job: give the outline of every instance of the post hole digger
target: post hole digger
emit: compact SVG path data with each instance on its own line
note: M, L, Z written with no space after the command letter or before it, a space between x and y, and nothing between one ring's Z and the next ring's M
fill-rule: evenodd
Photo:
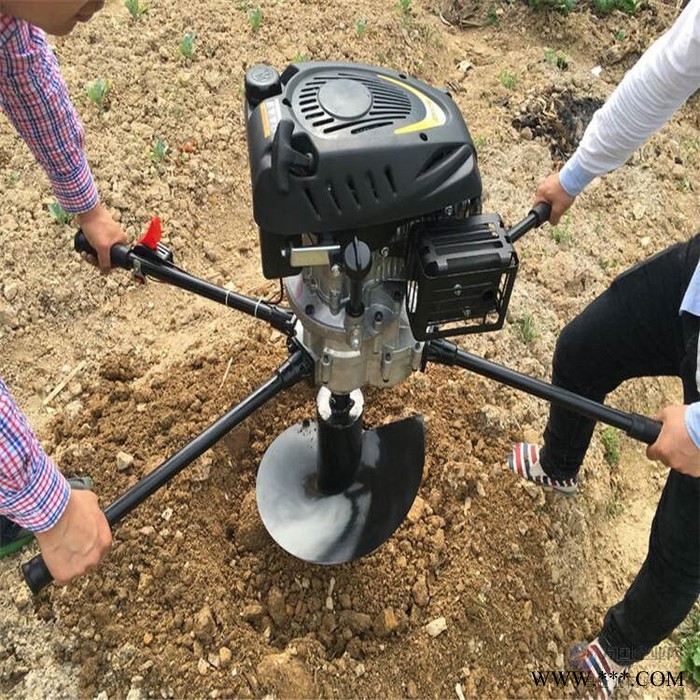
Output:
M498 215L482 213L482 187L474 145L464 120L449 95L401 73L365 65L313 62L292 64L281 74L269 66L255 66L246 75L246 117L254 212L259 231L263 274L270 279L283 278L289 309L220 288L175 266L172 253L151 234L131 248L119 245L112 249L112 265L132 271L136 278L161 280L262 320L287 336L288 356L269 380L105 508L111 527L274 396L306 379L318 387L315 418L289 427L270 444L260 464L256 488L259 514L270 535L287 552L309 562L335 565L367 555L387 540L405 519L421 484L425 452L423 419L415 416L369 429L363 427L363 386L392 387L433 363L462 367L619 429L649 444L655 441L661 425L645 417L616 410L463 351L446 338L502 328L519 263L513 243L549 218L549 205L538 204L523 220L507 231ZM35 594L52 580L40 556L23 565L24 578ZM90 252L80 232L75 240L77 251Z

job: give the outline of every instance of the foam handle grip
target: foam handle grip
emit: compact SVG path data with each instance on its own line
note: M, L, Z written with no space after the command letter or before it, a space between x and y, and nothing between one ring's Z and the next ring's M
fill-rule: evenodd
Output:
M550 220L551 212L551 206L548 202L542 201L535 204L530 212L535 215L538 220L537 227Z
M24 579L33 594L36 595L44 588L53 581L53 577L49 571L41 555L37 555L29 561L23 564L21 568Z
M127 246L120 244L115 244L110 251L110 257L112 266L119 267L126 269L131 269L132 265L129 259L130 250ZM74 249L79 253L85 253L97 257L96 251L89 243L82 230L78 230L74 237Z
M629 429L627 432L629 436L649 445L653 444L657 440L662 428L662 423L641 415L635 414L631 414L631 421Z

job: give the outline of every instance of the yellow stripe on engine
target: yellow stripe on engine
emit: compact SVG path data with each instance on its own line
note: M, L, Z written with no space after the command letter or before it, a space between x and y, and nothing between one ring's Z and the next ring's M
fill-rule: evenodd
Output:
M260 107L260 111L263 129L263 136L267 139L271 135L271 131L269 122L269 118L267 110L267 106L265 102L263 102Z
M426 114L425 118L418 122L396 129L394 133L398 135L416 132L438 127L446 124L446 115L442 108L429 97L412 86L387 76L378 74L378 77L407 90L416 96L421 102L426 110Z

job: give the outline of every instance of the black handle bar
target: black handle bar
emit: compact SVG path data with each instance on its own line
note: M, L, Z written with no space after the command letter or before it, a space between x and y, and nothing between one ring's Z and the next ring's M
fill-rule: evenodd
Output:
M507 236L511 243L515 242L529 231L540 226L549 220L551 213L551 205L547 202L542 201L535 204L528 214L523 220L516 224L508 231Z

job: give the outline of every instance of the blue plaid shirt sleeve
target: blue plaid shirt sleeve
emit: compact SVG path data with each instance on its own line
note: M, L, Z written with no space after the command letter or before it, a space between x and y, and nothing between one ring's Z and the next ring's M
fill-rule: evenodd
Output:
M57 199L68 213L80 213L88 211L98 203L98 193L84 151L84 130L70 99L55 56L48 45L44 33L39 29L21 20L0 15L0 105L47 174Z

